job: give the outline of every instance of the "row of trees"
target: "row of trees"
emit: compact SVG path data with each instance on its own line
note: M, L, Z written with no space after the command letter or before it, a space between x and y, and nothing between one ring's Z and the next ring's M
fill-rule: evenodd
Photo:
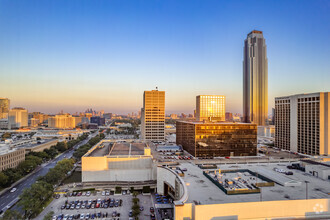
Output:
M135 191L134 193L133 191L133 196L132 201L133 205L132 206L132 214L135 219L136 220L140 219L138 217L141 211L140 212L139 198L137 198L138 193Z
M65 179L68 173L68 172L72 170L74 165L74 159L63 159L57 163L55 167L49 170L49 171L45 176L39 177L37 181L33 184L32 184L30 188L25 189L20 197L21 199L18 204L24 211L24 215L21 215L18 211L8 210L4 213L3 220L29 219L34 218L41 212L47 203L52 197L55 186Z
M73 148L74 145L87 138L89 134L85 133L78 138L67 142L59 142L55 145L51 146L50 148L40 152L30 152L26 155L25 160L19 164L16 168L10 168L0 172L0 188L4 188L8 187L12 184L33 171L39 165L45 162L54 158L59 154L64 152L69 149Z
M73 157L77 159L78 160L80 160L83 155L87 153L89 149L103 139L104 139L105 135L102 133L101 133L96 136L90 139L87 144L84 145L80 147L73 153Z

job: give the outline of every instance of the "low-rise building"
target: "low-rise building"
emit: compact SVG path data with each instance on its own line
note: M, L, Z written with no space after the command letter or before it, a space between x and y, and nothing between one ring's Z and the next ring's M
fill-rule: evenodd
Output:
M82 157L82 182L145 182L156 181L157 166L153 162L150 148L144 143L130 143L124 142L118 143L114 143L109 140L102 140L90 150Z

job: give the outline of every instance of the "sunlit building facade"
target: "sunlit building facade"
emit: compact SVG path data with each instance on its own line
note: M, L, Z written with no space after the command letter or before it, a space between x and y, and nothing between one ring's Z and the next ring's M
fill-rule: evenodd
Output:
M8 128L11 129L25 127L29 126L28 125L28 112L25 108L17 107L15 108L14 108L9 111L8 122Z
M294 152L312 155L329 155L330 143L330 108L330 92L321 92L319 93L302 94L275 98L275 146L279 148Z
M7 119L8 117L10 106L10 100L7 98L0 98L0 119Z
M246 41L245 39L244 50L243 73L243 122L250 123L250 122L255 123L258 125L266 125L266 121L268 116L268 67L267 50L265 40L261 31L254 30L248 34Z
M71 128L75 128L76 124L75 121L75 117L73 117L70 115L55 115L54 117L50 117L48 120L48 127L55 128L67 129Z
M225 121L225 96L221 95L200 95L196 97L196 120L199 121L207 120L210 121Z
M199 122L177 121L176 124L176 144L181 145L187 151L195 157L210 158L222 156L253 156L257 154L256 150L257 148L257 125L248 123L223 123L219 122L215 123L209 122Z
M143 97L143 107L141 110L141 131L142 139L148 141L161 141L165 140L165 91L151 90L153 91L145 91Z

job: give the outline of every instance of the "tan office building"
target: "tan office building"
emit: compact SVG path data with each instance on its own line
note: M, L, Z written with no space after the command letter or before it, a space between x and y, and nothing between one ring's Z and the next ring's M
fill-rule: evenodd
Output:
M76 124L75 123L75 117L73 117L70 115L55 115L55 117L52 117L48 118L48 127L55 128L67 129L70 128L75 128Z
M18 166L19 163L25 160L25 149L23 148L24 149L19 149L7 150L7 149L0 151L0 171L10 168L14 168Z
M275 146L279 148L295 152L311 155L329 155L330 143L329 136L330 138L330 111L329 107L330 99L330 92L320 92L318 93L302 94L275 98Z
M0 119L7 119L8 117L8 115L10 107L10 100L7 98L0 98Z
M165 141L165 91L151 90L153 91L145 91L143 97L143 107L141 110L141 131L142 139L148 141Z
M200 95L196 97L196 120L199 121L207 120L208 121L225 121L225 96L221 95Z

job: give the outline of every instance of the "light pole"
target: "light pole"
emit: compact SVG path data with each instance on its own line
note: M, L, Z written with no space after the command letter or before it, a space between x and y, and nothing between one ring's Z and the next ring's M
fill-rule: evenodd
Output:
M308 200L308 185L309 181L305 181L306 185L306 200Z

